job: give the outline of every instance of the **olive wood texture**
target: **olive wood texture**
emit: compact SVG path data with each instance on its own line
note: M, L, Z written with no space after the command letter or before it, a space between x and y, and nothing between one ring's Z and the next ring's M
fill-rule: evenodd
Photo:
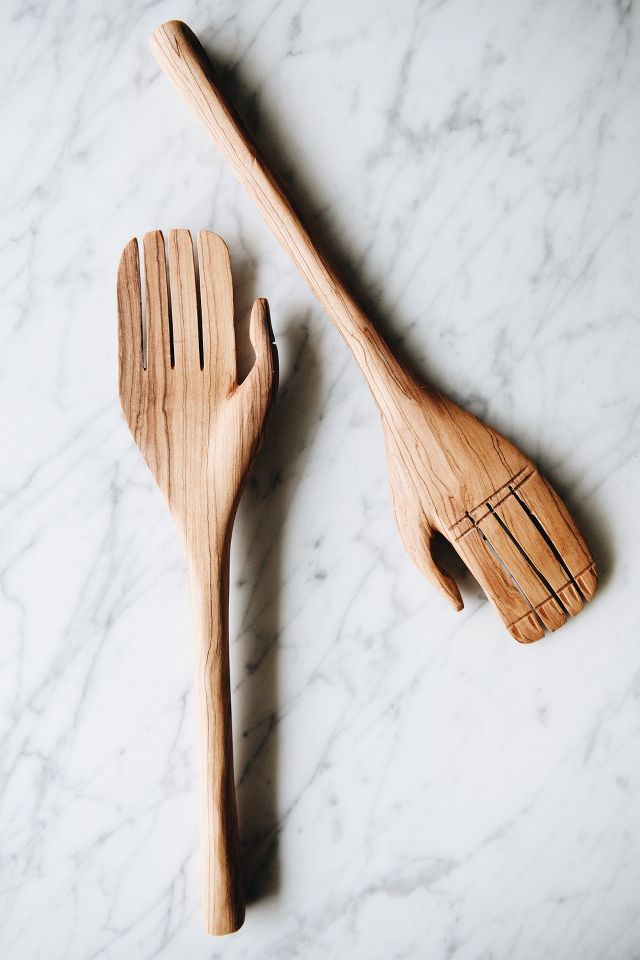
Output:
M420 570L458 610L464 605L456 582L434 560L432 546L437 531L449 539L484 590L513 637L524 643L542 638L545 627L553 631L592 597L596 584L595 564L590 552L563 504L529 459L501 435L439 393L424 385L396 358L313 241L225 94L197 38L185 24L174 20L156 29L149 43L159 63L204 126L344 338L367 380L382 419L394 512L407 551Z
M228 251L222 239L209 231L198 233L199 293L197 288L192 237L186 229L170 231L167 256L161 231L146 233L143 242L146 317L143 323L141 272L137 239L132 239L122 252L117 281L119 348L119 389L122 408L131 433L165 498L181 534L188 563L194 633L195 685L200 762L203 905L205 927L211 935L235 932L245 920L233 764L228 633L229 557L233 522L246 475L262 441L266 419L277 389L277 352L272 338L267 301L256 300L250 320L250 336L257 358L245 381L237 385L232 283Z

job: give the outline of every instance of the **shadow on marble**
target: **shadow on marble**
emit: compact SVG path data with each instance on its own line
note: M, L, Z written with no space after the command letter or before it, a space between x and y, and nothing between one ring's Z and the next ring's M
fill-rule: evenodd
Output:
M316 197L303 170L297 172L289 159L286 108L279 118L262 110L257 82L248 75L245 64L231 63L208 42L205 34L203 46L222 82L222 86L250 131L269 167L283 184L295 208L310 231L315 244L327 257L363 309L400 359L421 377L438 389L437 377L425 368L424 358L413 349L406 332L401 334L392 326L393 309L385 298L385 288L380 278L369 274L365 265L357 262L362 251L348 250L340 238L341 226L331 211L330 202L336 198L328 196Z
M319 392L319 372L306 326L300 317L276 316L273 325L280 348L280 387L265 439L241 501L234 529L234 550L238 559L239 585L243 590L237 636L244 673L234 692L235 763L244 876L248 904L275 895L280 887L279 839L283 824L278 802L279 730L281 707L279 696L279 648L281 621L284 534L292 500L295 477L300 473L301 452L306 448ZM235 273L250 288L251 269L235 266ZM239 353L247 349L242 343L244 325L238 328ZM244 290L237 303L249 300ZM287 364L284 368L285 339Z
M484 596L484 592L455 549L448 539L438 532L434 535L433 546L433 555L437 565L452 577L456 582L461 592L466 607L470 597Z

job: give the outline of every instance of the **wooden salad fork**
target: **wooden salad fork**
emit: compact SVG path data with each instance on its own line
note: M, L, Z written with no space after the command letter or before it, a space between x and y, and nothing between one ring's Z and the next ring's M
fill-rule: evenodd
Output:
M256 357L252 370L241 384L237 384L232 281L227 247L219 236L202 230L197 237L199 280L197 287L192 238L188 230L171 230L168 240L168 259L161 231L146 233L143 245L146 316L143 320L141 272L137 239L132 239L122 252L117 279L120 401L131 433L167 502L182 537L188 564L194 632L195 682L200 761L204 923L209 933L228 934L243 925L244 909L233 764L228 633L229 557L233 522L245 478L263 438L266 419L277 389L277 354L271 331L267 300L256 300L251 316L250 335Z
M404 545L418 567L444 594L456 609L462 609L462 598L455 582L434 560L432 548L435 533L443 534L454 546L491 601L511 634L520 642L530 642L559 627L594 595L596 580L594 559L564 505L530 460L501 435L439 393L425 385L397 359L312 240L279 183L267 167L252 138L223 92L199 41L185 24L173 20L155 30L149 42L155 57L205 127L348 344L371 389L382 420L394 510Z

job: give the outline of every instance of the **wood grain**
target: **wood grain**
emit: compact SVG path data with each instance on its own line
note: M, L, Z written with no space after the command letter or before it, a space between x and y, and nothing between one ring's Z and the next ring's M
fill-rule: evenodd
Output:
M233 765L228 633L229 557L233 521L245 479L263 437L266 419L277 389L277 353L272 337L267 301L255 301L249 331L256 355L252 371L239 387L236 380L233 295L229 257L223 240L211 232L198 233L201 318L199 314L192 238L187 230L171 230L168 240L168 259L161 231L146 233L143 242L146 324L143 320L138 243L134 238L124 249L118 270L119 380L121 404L131 432L168 504L182 537L188 563L194 631L195 682L200 756L204 920L207 931L213 934L231 933L243 924L244 910ZM146 370L142 343L146 341Z
M512 635L521 642L536 640L548 629L555 629L592 597L596 582L595 565L588 548L562 503L533 465L512 443L445 397L421 383L396 358L315 244L277 179L273 175L224 92L197 38L185 24L174 20L157 28L149 42L159 63L205 127L344 338L360 366L375 399L383 425L393 505L399 529L407 551L424 575L439 588L457 610L463 607L457 583L433 560L432 544L436 532L448 537L482 586Z

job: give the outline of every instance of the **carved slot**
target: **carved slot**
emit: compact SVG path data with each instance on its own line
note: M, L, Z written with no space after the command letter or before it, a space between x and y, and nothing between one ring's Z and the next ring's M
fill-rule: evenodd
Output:
M204 350L203 327L201 296L200 273L200 267L198 255L198 244L196 241L193 245L194 268L195 276L195 287L197 306L198 340L200 369L204 370Z
M490 504L487 504L488 510L493 516L507 536L527 563L534 574L547 591L558 603L563 611L569 616L570 613L547 579L539 569L521 545L500 516L493 508Z
M536 619L540 624L542 629L545 629L535 608L506 564L502 559L482 529L475 521L468 511L466 515L472 524L474 529L478 532L487 549L487 550L505 572L524 602Z
M530 520L534 525L564 571L570 583L574 585L580 596L587 602L589 598L584 595L557 547L539 520L517 493L515 489L512 489L513 496Z
M168 321L169 329L170 361L171 369L175 368L174 334L173 327L172 304L171 286L170 283L168 257L166 247L166 242L163 237L163 242L165 245L165 266L166 278L167 300Z

